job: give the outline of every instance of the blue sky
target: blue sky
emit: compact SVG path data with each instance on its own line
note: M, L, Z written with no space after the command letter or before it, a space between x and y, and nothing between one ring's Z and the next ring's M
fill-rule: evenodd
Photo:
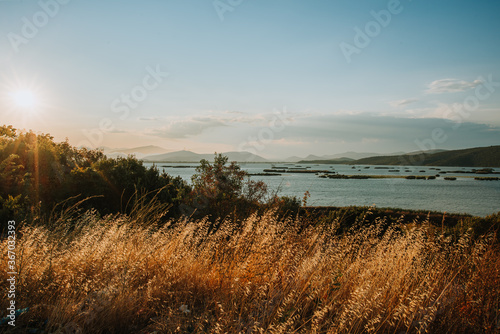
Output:
M329 1L242 0L114 1L53 0L27 1L0 1L0 123L54 135L57 140L69 139L73 145L124 147L155 145L171 150L188 149L199 153L245 150L267 157L277 157L332 154L348 151L388 153L433 148L449 149L500 144L500 3L495 1L426 1L422 0L358 1L351 0ZM31 100L28 104L18 100L20 96Z

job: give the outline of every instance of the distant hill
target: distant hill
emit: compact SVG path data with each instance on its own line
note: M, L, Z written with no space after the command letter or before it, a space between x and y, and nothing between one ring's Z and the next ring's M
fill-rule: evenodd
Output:
M290 157L289 157L285 159L277 159L281 162L285 162L294 163L299 161L304 159L297 156L292 156Z
M327 156L324 156L324 158L329 159L343 159L347 158L353 160L360 159L368 157L381 156L384 154L375 153L361 152L356 152L348 151L350 152L346 152ZM401 154L401 152L397 152L399 153L393 153L387 155L392 155Z
M354 159L349 158L345 157L341 157L343 158L332 159L324 160L325 159L315 160L303 160L297 162L299 163L305 163L324 164L346 164L357 161Z
M428 154L432 154L442 152L448 151L449 150L437 149L433 149L435 150L419 151L415 151L407 153L401 152L397 154L390 154L393 155L399 155L397 156L406 155L416 155L424 153Z
M310 155L304 158L302 158L295 156L290 157L283 160L283 162L299 162L303 163L305 161L334 160L340 159L342 160L349 159L345 161L360 159L368 157L378 156L382 156L384 154L372 153L361 153L349 151L350 152L338 153L338 154L318 156L314 155ZM394 153L394 155L402 153L400 152Z
M145 156L142 160L146 161L163 162L198 162L202 159L207 159L214 155L203 154L199 154L189 151L181 150L183 151L178 151L161 154L151 155Z
M268 162L268 160L258 155L253 154L249 152L244 151L242 152L226 152L222 154L229 157L229 161L248 162ZM211 161L213 158L213 154L209 156Z
M310 154L311 155L309 155L302 160L320 160L324 158L319 156L318 156Z
M402 164L425 166L446 166L469 167L500 167L500 146L490 146L488 147L482 147L456 150L442 151L435 153L420 153L420 155L413 153L395 156L384 156L364 158L351 162L353 164L376 165L404 165Z
M196 163L203 159L207 160L212 161L214 157L214 154L200 154L189 151L181 150L183 151L179 151L162 154L153 155L145 156L142 160L149 162L194 162ZM253 154L248 152L224 152L222 154L228 157L229 161L248 162L268 162L265 158Z
M168 152L168 150L161 147L152 145L147 145L149 146L145 146L130 148L116 148L102 147L103 151L107 156L112 158L121 157L126 157L129 155L134 155L139 159L144 157L148 155L156 154L160 154Z

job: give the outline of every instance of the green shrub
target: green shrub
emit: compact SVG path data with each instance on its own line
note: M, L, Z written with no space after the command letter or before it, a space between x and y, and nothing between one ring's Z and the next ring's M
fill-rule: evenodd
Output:
M204 159L200 161L200 165L196 169L196 173L192 178L192 190L184 206L184 213L188 215L194 214L199 217L207 216L208 214L212 219L223 218L231 215L235 220L238 217L246 217L259 208L260 204L264 203L267 192L267 185L262 181L258 181L250 180L247 172L242 169L235 161L228 164L228 157L215 153L213 164Z
M132 156L114 159L108 158L100 151L73 147L68 142L56 143L49 134L36 134L32 132L19 132L11 126L0 126L0 216L2 223L9 219L24 219L31 221L47 218L58 204L62 202L71 205L89 197L90 200L82 202L83 209L95 208L101 214L121 212L129 213L136 200L146 194L146 199L156 199L163 203L170 205L170 216L180 215L179 206L184 196L190 192L190 187L179 177L174 178L165 173L160 173L156 167L146 168L141 161Z

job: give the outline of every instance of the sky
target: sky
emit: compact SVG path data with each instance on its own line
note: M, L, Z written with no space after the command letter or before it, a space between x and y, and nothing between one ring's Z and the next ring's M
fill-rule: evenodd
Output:
M198 153L246 151L268 158L335 154L348 151L386 153L432 149L456 149L500 144L500 1L428 0L335 0L165 0L161 1L95 0L0 0L0 123L39 133L49 133L58 141L68 140L74 146L126 148L154 145L173 151L186 149Z

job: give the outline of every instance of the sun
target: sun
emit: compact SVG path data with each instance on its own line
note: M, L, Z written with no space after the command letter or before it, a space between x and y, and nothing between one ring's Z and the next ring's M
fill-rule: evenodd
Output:
M19 90L9 93L9 94L12 100L12 102L16 107L24 109L33 110L37 107L38 103L37 97L36 96L32 91L28 90Z

